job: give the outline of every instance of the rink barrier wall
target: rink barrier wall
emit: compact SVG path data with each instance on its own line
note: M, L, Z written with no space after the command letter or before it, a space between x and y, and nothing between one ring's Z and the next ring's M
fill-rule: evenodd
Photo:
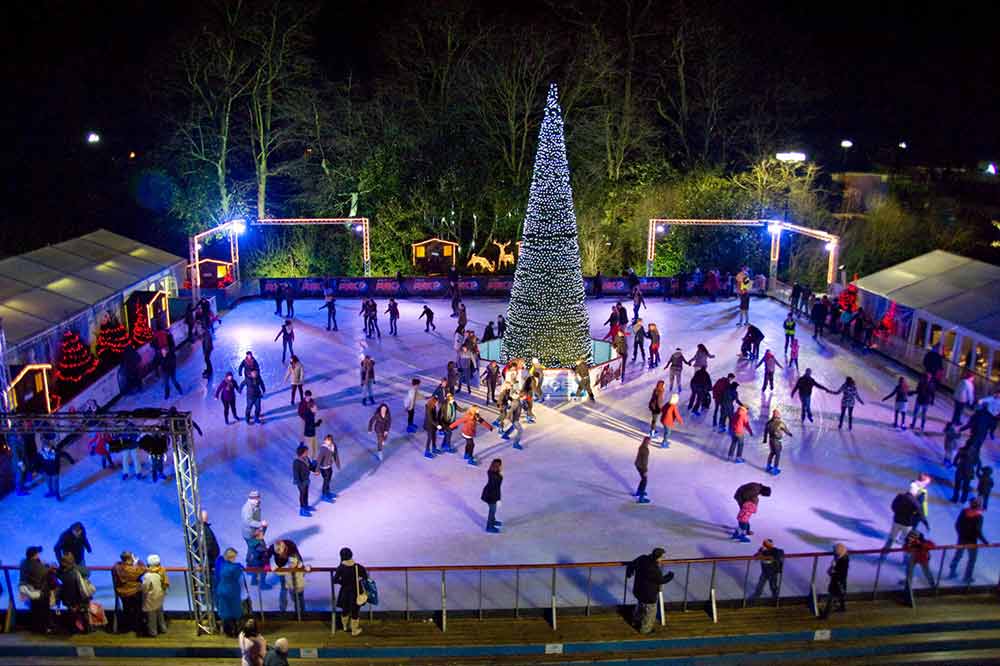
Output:
M492 616L543 611L556 631L559 611L590 615L596 610L614 609L629 603L630 579L624 575L628 562L600 562L480 565L367 566L372 579L378 582L379 574L402 574L405 603L403 610L379 611L379 615L400 616L406 620L429 615L435 619L443 632L447 631L448 612L484 619L487 612ZM679 568L683 568L683 598L670 604L671 609L686 611L692 606L702 606L716 624L719 620L719 608L747 607L750 598L750 586L753 564L762 562L766 558L751 556L737 556L661 559L660 566L675 569L675 580L681 583ZM870 590L853 590L848 597L877 599L900 592L909 606L917 610L919 596L936 596L943 590L956 593L997 589L1000 580L982 587L969 584L941 585L948 552L999 549L1000 543L984 544L936 545L929 550L939 552L934 587L917 591L910 585L879 585L882 565L890 554L905 554L904 548L855 550L848 553L852 557L878 556L876 576ZM779 574L777 593L769 603L778 609L782 601L805 600L816 617L820 611L818 581L820 561L831 561L832 552L785 553L783 571ZM329 585L329 607L308 612L314 616L318 612L329 616L331 634L336 633L338 624L334 578L336 567L307 565L301 569L279 568L244 568L247 574L303 573L308 578L326 579ZM486 608L484 604L484 577L489 572L513 572L515 577L513 605ZM415 574L433 574L440 577L440 605L436 608L410 608L410 577ZM455 575L464 573L478 575L478 605L449 605L448 573ZM582 606L559 605L556 572L575 572L581 580L586 572L586 603ZM595 602L593 584L595 570L614 570L622 582L622 604ZM808 562L811 572L805 595L799 590L782 597L782 585L789 561ZM741 598L719 600L717 586L722 566L738 565L743 581ZM3 630L9 632L13 627L18 586L13 581L20 567L1 564L8 601ZM691 592L691 575L694 568L710 568L708 587L703 595ZM250 594L254 612L262 623L266 621L261 585L250 585ZM115 594L113 611L108 609L112 630L116 632L121 603ZM661 625L665 625L667 604L661 590L658 602L658 617ZM298 621L302 621L308 611L298 604L295 595L290 595ZM88 566L88 571L107 573L110 583L112 566ZM544 603L522 606L530 595L545 598ZM185 567L165 567L168 573L188 573ZM547 582L544 592L538 582L539 572ZM375 616L375 608L368 604L369 620ZM521 580L532 574L537 574L531 582ZM933 553L929 567L935 570ZM909 576L917 574L915 566ZM193 616L189 605L187 616Z

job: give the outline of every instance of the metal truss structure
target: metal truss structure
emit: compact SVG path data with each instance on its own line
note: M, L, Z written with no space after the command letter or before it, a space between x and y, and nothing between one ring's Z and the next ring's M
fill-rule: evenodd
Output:
M181 519L187 557L187 591L198 633L212 634L216 632L216 619L213 611L209 572L214 563L208 562L203 527L200 517L198 478L193 433L197 426L193 423L190 413L153 409L142 409L131 412L85 413L60 413L40 415L24 414L0 414L0 435L39 435L49 433L65 437L91 432L105 432L115 435L151 435L167 438L172 449Z

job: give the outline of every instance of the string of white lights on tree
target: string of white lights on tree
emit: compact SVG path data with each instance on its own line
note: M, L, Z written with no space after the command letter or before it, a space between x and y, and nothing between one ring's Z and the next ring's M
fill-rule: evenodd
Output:
M581 357L590 360L591 346L574 206L557 87L553 82L549 88L534 166L523 230L523 241L518 259L507 314L507 327L503 344L503 358L538 358L546 367L572 367Z

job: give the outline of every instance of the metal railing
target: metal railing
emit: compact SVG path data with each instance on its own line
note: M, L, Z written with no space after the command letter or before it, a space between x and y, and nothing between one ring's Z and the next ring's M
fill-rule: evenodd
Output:
M408 621L418 614L437 616L441 631L447 631L448 612L462 612L483 619L489 611L518 617L527 609L545 609L555 631L559 610L581 612L589 616L595 608L612 608L629 603L630 579L624 574L629 562L586 562L572 563L484 565L367 566L370 576L378 581L383 601L389 592L399 594L402 602L390 611L379 611L379 615L396 613ZM675 570L674 584L681 589L671 604L682 611L701 605L714 621L719 622L719 606L747 607L757 598L749 592L754 563L761 563L766 558L751 555L739 556L664 559L660 566ZM915 609L917 604L912 579L914 567L906 567L906 578L895 585L885 583L885 564L891 554L907 554L904 548L851 550L853 582L848 589L853 597L902 592L907 603ZM771 604L777 609L783 600L806 599L815 615L819 613L819 593L817 589L820 561L833 558L830 552L786 553ZM260 582L249 586L254 613L264 622L266 607L276 609L270 594L265 605L266 577L271 574L301 573L309 579L329 578L329 594L327 606L311 608L312 612L329 613L331 634L336 632L337 613L333 566L309 566L299 569L246 568L246 574L261 576ZM933 586L926 587L928 593L935 595L945 588L957 592L973 589L968 583L943 586L942 576L948 554L960 550L1000 554L1000 543L989 544L933 546L932 560L940 552ZM18 572L18 566L1 566L9 601L4 629L11 630L15 600L18 594L11 572ZM502 600L486 592L487 583L503 576L514 577ZM874 566L874 580L858 582L860 565ZM301 621L306 610L289 588L295 618ZM107 591L113 591L109 566L87 567L93 573L109 573ZM658 602L659 622L665 624L665 593L661 591ZM115 594L112 629L117 627L120 602ZM425 593L415 592L410 587L420 577ZM622 580L623 591L620 599L611 592ZM185 573L185 567L167 567L168 572ZM728 592L737 586L739 594L729 594L722 581L729 581ZM370 604L366 612L371 620L376 610ZM449 597L449 585L460 589ZM571 578L560 586L560 576Z

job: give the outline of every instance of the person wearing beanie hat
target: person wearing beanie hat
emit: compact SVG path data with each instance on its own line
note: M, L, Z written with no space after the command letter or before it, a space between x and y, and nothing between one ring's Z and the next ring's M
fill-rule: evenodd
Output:
M264 666L289 666L288 653L289 647L287 638L282 637L275 641L273 650L268 651L264 659Z
M665 553L665 549L661 547L653 548L651 553L639 556L627 565L626 578L634 577L633 592L637 602L632 621L641 634L652 634L662 585L670 582L674 577L673 572L662 572L659 562Z
M251 541L255 538L255 533L258 529L266 531L268 524L266 520L262 520L261 503L261 493L255 489L249 492L247 500L241 509L242 535L247 543L249 549Z
M777 600L780 587L779 579L783 569L784 550L775 547L773 540L765 539L755 555L760 561L761 573L756 587L749 599L748 603L759 598L763 592L765 585L769 586L774 599Z
M167 632L167 626L163 609L164 601L169 585L167 573L161 565L160 557L156 554L150 554L147 558L147 569L142 578L142 610L145 615L147 632L151 638Z

